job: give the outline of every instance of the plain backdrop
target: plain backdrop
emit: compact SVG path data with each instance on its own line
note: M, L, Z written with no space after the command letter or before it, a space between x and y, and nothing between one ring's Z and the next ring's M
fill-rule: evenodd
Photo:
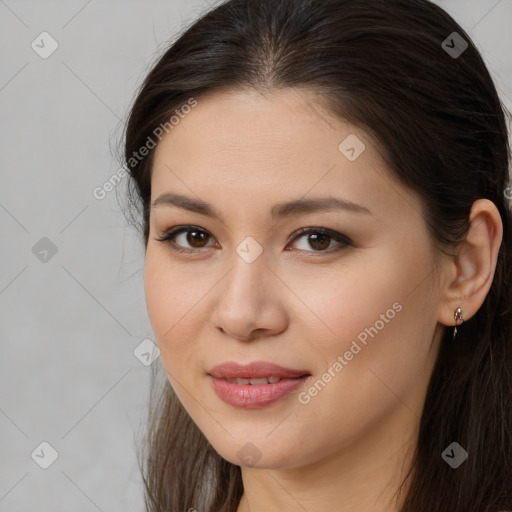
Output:
M154 338L147 314L143 288L144 251L139 234L127 224L120 207L117 188L98 200L92 191L101 186L120 168L114 150L135 93L145 74L176 33L214 2L191 0L65 0L56 1L0 0L1 67L0 72L1 161L0 204L0 511L143 512L143 490L136 460L136 441L144 424L149 388L148 348ZM485 58L507 108L512 111L512 0L442 0L438 2L466 29Z

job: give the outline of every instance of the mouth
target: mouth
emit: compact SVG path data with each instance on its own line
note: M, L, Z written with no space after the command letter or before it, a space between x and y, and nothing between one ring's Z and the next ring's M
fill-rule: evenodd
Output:
M257 385L274 384L284 379L280 377L274 376L258 378L225 378L221 379L233 384L244 385Z
M214 390L221 400L235 407L247 409L255 409L264 407L277 401L296 391L312 374L306 370L298 370L287 368L268 362L257 362L246 365L230 362L216 366L208 373Z
M213 377L219 379L236 380L236 379L250 381L239 383L256 385L276 382L280 379L292 379L301 377L305 375L310 375L309 370L302 370L287 368L273 363L262 361L253 362L245 365L242 365L235 362L229 361L216 366L207 373Z

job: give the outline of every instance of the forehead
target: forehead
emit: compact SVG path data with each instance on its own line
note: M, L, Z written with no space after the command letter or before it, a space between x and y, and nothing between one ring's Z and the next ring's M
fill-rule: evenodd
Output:
M364 131L345 121L332 116L316 102L314 96L302 90L285 89L267 94L251 90L217 92L198 98L197 103L161 141L155 150L152 179L152 201L163 192L176 191L201 197L217 197L220 207L236 201L240 207L280 201L310 195L323 195L334 192L354 202L378 202L384 199L386 189L396 197L396 188L400 186L390 174L372 138ZM388 204L396 207L396 199Z

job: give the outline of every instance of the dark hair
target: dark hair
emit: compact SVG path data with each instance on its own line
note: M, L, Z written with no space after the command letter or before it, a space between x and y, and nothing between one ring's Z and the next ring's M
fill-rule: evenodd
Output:
M428 388L408 489L401 512L495 512L512 508L512 221L506 191L511 192L509 170L510 154L505 113L491 77L479 53L464 30L441 8L425 0L229 0L210 10L183 32L152 68L137 94L124 134L124 161L135 189L131 202L142 214L142 233L148 243L153 149L143 158L133 156L154 137L158 127L166 124L175 111L192 98L199 101L204 93L232 88L268 91L293 88L315 92L327 111L364 129L380 143L383 157L396 177L421 197L426 223L435 245L443 252L457 247L467 234L470 209L475 200L485 197L496 204L505 230L492 286L480 310L464 324L455 343L451 339L452 329L446 329ZM243 490L240 468L219 456L183 408L167 381L150 414L144 479L148 512L178 512L192 508L212 512L236 512ZM468 460L454 471L440 455L455 440L469 452ZM454 31L469 45L459 56L449 50L464 50Z

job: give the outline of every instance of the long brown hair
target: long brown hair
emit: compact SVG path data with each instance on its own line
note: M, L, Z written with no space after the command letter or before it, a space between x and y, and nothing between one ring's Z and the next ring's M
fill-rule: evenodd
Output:
M200 102L202 94L226 88L250 88L264 90L304 87L321 94L326 110L369 131L383 145L384 157L397 178L419 194L423 202L425 220L433 240L441 251L458 245L467 233L470 208L475 200L486 197L496 205L503 221L504 233L492 286L480 310L463 325L455 342L451 340L452 329L446 329L428 388L411 475L411 483L400 512L495 512L512 509L512 220L507 197L512 195L509 173L510 154L505 112L483 59L468 35L443 9L425 0L228 0L203 15L179 36L154 65L138 91L125 128L123 163L130 173L130 203L141 216L140 229L148 246L153 148L142 159L139 149L155 142L159 127L167 126L171 115L192 99ZM167 380L158 390L155 378L142 468L148 512L182 512L191 509L212 512L236 512L243 490L240 467L221 458L184 410ZM455 439L469 452L469 459L456 470L445 463L440 454Z

